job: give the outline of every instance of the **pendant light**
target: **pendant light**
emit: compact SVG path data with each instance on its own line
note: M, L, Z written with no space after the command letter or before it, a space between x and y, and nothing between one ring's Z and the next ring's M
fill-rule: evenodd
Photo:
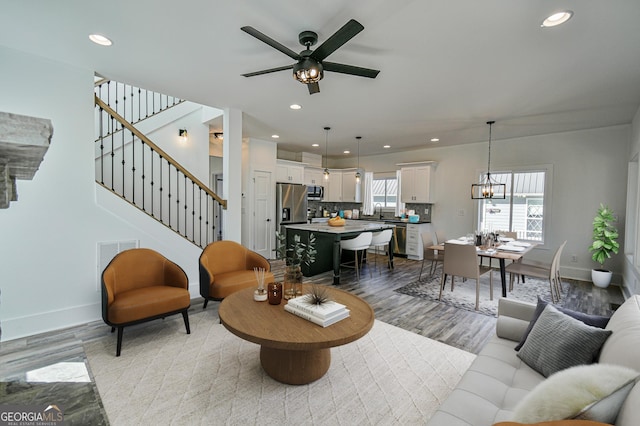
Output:
M323 175L324 173L324 179L327 180L329 179L329 175L330 175L328 167L327 169L328 153L328 138L329 130L332 128L328 127L324 127L325 133L326 131L325 146L325 165Z
M357 142L357 167L355 175L356 183L359 184L361 179L361 175L359 167L359 145L361 137L362 136L356 136Z
M488 121L489 129L489 139L488 162L487 171L486 175L482 178L480 183L471 185L471 199L506 199L506 185L498 182L491 177L490 169L491 153L492 126L496 121Z

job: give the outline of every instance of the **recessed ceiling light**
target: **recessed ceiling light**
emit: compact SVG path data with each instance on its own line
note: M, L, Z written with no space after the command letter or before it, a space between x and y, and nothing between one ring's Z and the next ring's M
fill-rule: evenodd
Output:
M441 140L438 138L431 138L430 141L436 143L434 142L438 142Z
M291 106L290 104L290 109L297 110L301 109L302 107L300 105L296 104L292 104Z
M271 137L274 139L278 139L279 137L279 135L275 134L274 133Z
M319 144L317 143L315 143L310 146L314 147L319 147Z
M390 145L384 145L383 148L387 149L391 147Z
M104 46L110 46L112 45L112 41L108 38L99 34L93 34L89 35L90 40L95 43Z
M553 14L549 16L542 22L541 27L545 28L557 26L562 24L568 21L573 15L573 11L568 10L564 10Z
M351 153L350 152L349 150L346 150L342 153L347 154Z

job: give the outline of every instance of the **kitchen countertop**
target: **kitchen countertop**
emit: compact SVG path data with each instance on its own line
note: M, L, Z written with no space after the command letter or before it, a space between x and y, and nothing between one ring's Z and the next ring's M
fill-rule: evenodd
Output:
M355 232L362 232L371 231L395 227L395 224L384 221L356 220L346 220L344 226L337 227L331 226L326 223L297 224L285 225L285 228L290 229L294 229L317 232L336 234Z
M363 221L372 221L390 223L409 223L418 224L427 223L431 223L430 221L426 221L420 220L417 222L412 222L404 221L398 218L390 219L382 219L382 220L375 218L370 218L366 217L368 218L361 218L356 220Z

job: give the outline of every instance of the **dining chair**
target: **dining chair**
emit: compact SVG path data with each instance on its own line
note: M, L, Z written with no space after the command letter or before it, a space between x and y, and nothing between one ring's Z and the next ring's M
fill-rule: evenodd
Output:
M562 288L560 270L560 259L562 251L568 241L565 240L557 249L550 264L545 264L541 262L532 263L518 262L514 262L506 266L505 271L510 273L510 282L509 287L511 292L513 289L514 274L519 275L545 279L549 279L551 299L554 304L561 300Z
M554 255L551 263L543 261L531 260L532 259L521 258L521 262L528 265L545 268L551 268L553 261L557 258L556 273L557 271L557 287L560 289L559 294L563 292L560 273L560 258L567 241L565 240L559 247Z
M436 243L439 244L444 244L444 243L446 240L446 234L441 230L437 230L436 232L435 230L436 239Z
M354 261L358 283L359 279L361 266L364 254L371 245L372 239L372 232L363 232L354 238L340 241L341 256L343 250L352 251L354 252ZM350 262L341 263L341 266L349 266ZM358 251L362 252L360 261L358 259ZM371 269L369 267L370 277L372 277Z
M436 269L438 263L442 263L444 259L444 252L427 248L434 245L433 234L430 232L422 232L421 236L423 247L423 259L419 277L420 281L423 270L425 261L430 260L431 261L430 272L429 276L432 277Z
M389 247L390 241L393 235L393 229L384 229L384 230L372 233L372 239L371 246L373 246L375 252L374 265L377 270L378 247L384 249L386 246L388 250L392 249ZM388 268L391 269L391 264L388 258L387 259ZM381 271L378 272L381 273Z
M445 254L443 264L443 273L440 287L439 300L441 300L444 287L446 284L447 275L451 275L452 280L451 285L451 290L453 291L456 276L476 280L476 298L475 309L479 310L480 276L492 271L491 267L479 265L477 252L475 245L466 245L450 243L445 242L444 247ZM490 299L493 300L493 289L492 274L490 274Z

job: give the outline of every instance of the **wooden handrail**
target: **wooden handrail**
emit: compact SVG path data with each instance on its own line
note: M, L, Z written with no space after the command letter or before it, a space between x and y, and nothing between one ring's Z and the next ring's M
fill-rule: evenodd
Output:
M161 156L166 159L178 170L191 180L221 205L225 210L227 207L227 201L221 198L194 176L175 160L155 144L145 135L137 129L99 98L98 96L94 94L95 102L96 104L106 111L120 123L142 141L149 146Z

